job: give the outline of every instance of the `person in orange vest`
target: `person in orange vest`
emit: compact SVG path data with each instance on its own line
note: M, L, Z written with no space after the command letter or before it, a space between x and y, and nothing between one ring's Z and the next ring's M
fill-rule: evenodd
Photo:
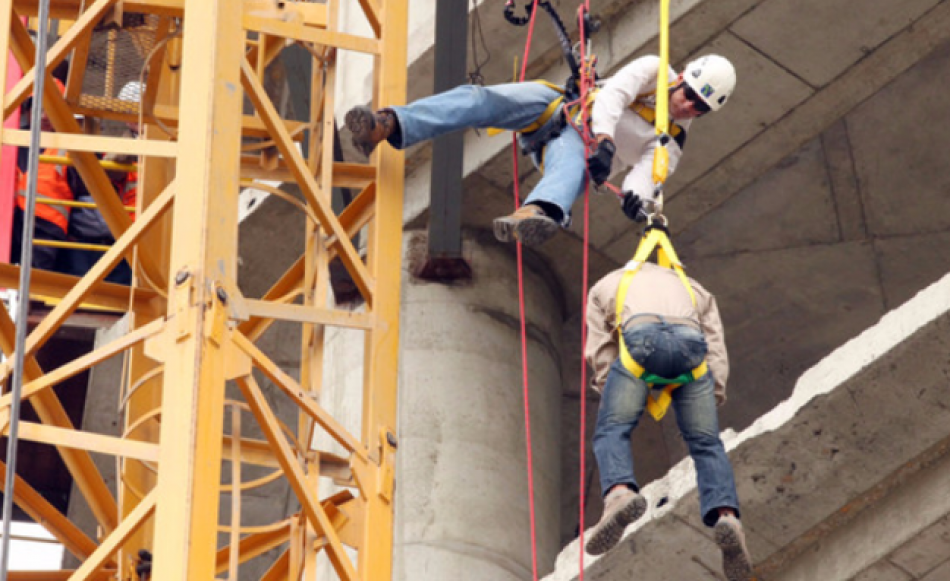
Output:
M67 235L70 241L102 245L113 245L115 240L100 211L94 208L78 208L73 211ZM112 185L124 206L134 208L136 204L138 181L137 172L114 171L107 171ZM84 276L103 255L102 251L71 249L66 253L66 259L62 261L64 272L78 276ZM124 259L106 276L105 281L127 285L131 285L132 271L128 262ZM95 202L76 171L71 167L68 172L69 180L78 201ZM143 88L139 82L133 81L125 85L117 96L121 101L139 102ZM107 160L127 164L135 164L138 160L136 156L110 154L103 156ZM130 122L123 137L138 137L138 125ZM136 215L132 211L129 216L134 220Z
M65 167L49 164L39 164L37 175L37 196L35 208L34 240L65 241L71 208L54 203L58 201L74 201L74 196L67 179ZM28 183L27 168L21 156L18 160L16 180L16 205L14 209L13 232L11 263L21 263L23 225L28 193ZM56 270L59 248L34 244L31 264L35 268L47 270ZM24 124L24 116L28 127L31 101L23 104L21 115L21 128ZM44 115L42 121L42 130L48 132L53 130L48 118ZM61 156L64 152L46 149L45 154ZM64 91L64 86L59 80L53 79L60 91Z
M100 211L95 208L78 208L73 211L68 230L68 241L111 246L115 242L113 235ZM61 261L64 272L78 276L83 276L90 270L104 253L100 251L92 250L69 249L65 254L65 259ZM137 187L137 172L128 172L108 171L111 183L124 206L135 208ZM132 275L131 268L127 261L123 260L105 277L106 281L130 286ZM78 201L95 202L76 171L71 167L67 173ZM130 217L134 220L135 214L130 212Z

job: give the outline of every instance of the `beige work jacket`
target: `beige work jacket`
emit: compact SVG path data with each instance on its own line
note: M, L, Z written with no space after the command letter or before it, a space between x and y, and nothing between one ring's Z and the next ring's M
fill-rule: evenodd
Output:
M693 279L689 279L695 294L696 306L692 304L689 294L674 270L646 262L634 276L627 293L623 310L623 321L627 322L633 315L650 314L689 319L699 324L708 345L707 364L714 378L717 402L724 403L729 369L723 329L715 297ZM586 360L593 370L592 388L600 392L606 380L611 364L619 355L619 344L616 321L616 301L619 284L625 271L620 268L607 275L595 284L589 294L586 316L588 332L585 354Z

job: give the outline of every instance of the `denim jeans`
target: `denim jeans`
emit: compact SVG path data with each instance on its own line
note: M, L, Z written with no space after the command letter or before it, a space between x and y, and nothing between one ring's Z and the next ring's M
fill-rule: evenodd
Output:
M738 515L738 501L732 468L719 435L713 376L708 373L702 377L680 386L672 392L672 404L680 430L696 467L701 513L705 525L713 526L718 518L717 508L733 508ZM612 365L604 387L593 439L593 447L600 473L601 487L604 494L614 485L627 484L639 490L634 474L634 466L629 439L645 408L649 388L646 383L629 373L618 358ZM624 330L624 339L632 357L648 371L662 377L675 377L698 366L705 358L707 347L702 333L692 327L661 322L633 326Z
M493 127L516 131L533 123L542 115L550 103L560 97L559 92L540 83L527 82L497 85L488 87L465 85L416 101L406 106L392 107L400 125L400 133L390 137L389 142L399 150L459 129ZM575 200L583 193L586 183L586 158L583 140L576 130L568 126L547 144L544 153L542 178L524 203L545 202L558 206L562 211L566 221ZM551 124L559 122L555 114L537 133L541 133ZM531 133L525 136L530 142Z

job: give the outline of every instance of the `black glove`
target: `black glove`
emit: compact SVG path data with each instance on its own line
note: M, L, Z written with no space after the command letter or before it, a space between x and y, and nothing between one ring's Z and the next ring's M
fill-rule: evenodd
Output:
M603 184L609 176L614 155L616 151L616 147L611 139L605 139L599 143L597 151L587 159L587 164L590 177L598 186Z
M622 201L622 210L627 217L636 222L644 222L646 219L646 213L643 208L643 202L638 195L631 191L626 191Z
M152 555L147 549L140 549L138 552L138 563L135 568L135 571L138 577L141 581L145 581L151 578Z

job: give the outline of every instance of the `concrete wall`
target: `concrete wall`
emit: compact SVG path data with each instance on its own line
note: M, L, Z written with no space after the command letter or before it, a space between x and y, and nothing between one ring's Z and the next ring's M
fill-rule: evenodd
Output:
M476 272L474 281L451 286L420 281L406 274L403 284L397 473L395 511L394 580L433 581L451 578L462 581L519 580L531 577L530 527L524 421L516 267L510 256L486 233L470 232L465 235L465 252ZM558 531L560 482L559 417L561 383L557 342L562 307L542 276L532 270L529 261L525 273L532 439L539 561L542 572L549 570L560 545ZM337 330L328 333L323 404L351 430L359 430L360 413L362 334ZM406 237L406 270L425 256L425 233L409 231ZM324 436L316 444L337 451Z

